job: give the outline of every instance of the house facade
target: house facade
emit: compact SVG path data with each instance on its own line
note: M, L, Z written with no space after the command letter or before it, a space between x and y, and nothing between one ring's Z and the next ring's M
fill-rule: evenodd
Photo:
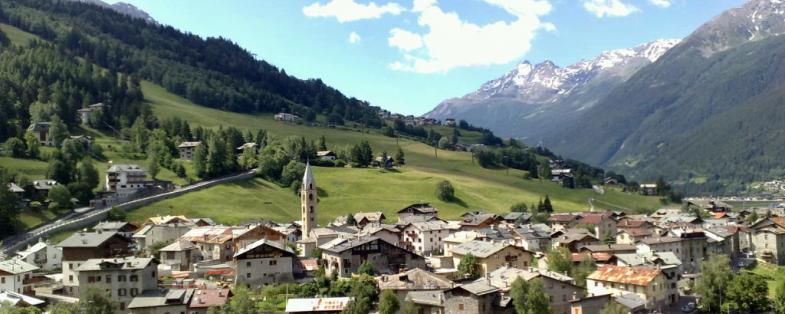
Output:
M338 238L319 247L322 249L322 259L326 266L326 271L331 274L334 270L340 277L348 277L357 272L357 270L363 262L368 261L377 273L384 274L397 273L402 270L416 268L426 268L425 260L422 256L376 237L368 236L346 239Z
M0 292L8 292L24 294L30 294L33 292L31 279L33 272L39 269L37 266L18 259L8 259L10 260L0 261Z
M123 198L127 197L143 189L145 184L147 175L146 171L137 165L131 164L114 164L107 170L105 184L105 190L107 191L116 193L118 197Z
M433 253L440 253L443 246L443 240L449 236L451 230L446 222L435 220L437 221L419 222L410 223L403 228L402 237L402 241L405 248L422 255L430 255Z
M473 240L456 246L451 250L454 266L459 265L462 258L470 254L476 257L477 264L480 266L480 274L484 276L497 269L505 266L519 268L528 268L531 264L533 254L521 248L507 244Z
M62 249L46 241L40 241L37 243L29 246L24 250L17 252L15 258L36 266L45 271L51 271L60 269L62 261Z
M33 134L40 143L41 145L48 146L54 146L54 140L50 137L49 131L51 126L51 122L34 122L28 127L27 131Z
M236 272L235 282L247 284L253 286L275 283L290 282L294 280L294 263L297 259L296 253L290 248L279 242L262 239L245 247L235 254L233 262Z
M118 258L128 256L132 254L132 241L127 238L122 236L115 232L107 232L97 231L92 233L86 232L78 232L73 234L58 244L62 249L62 267L64 292L68 295L73 296L78 296L80 286L79 275L77 269L90 259L113 258Z
M643 302L648 310L661 310L678 301L678 291L673 287L668 284L668 280L659 267L641 266L627 266L603 265L587 277L587 287L589 294L594 295L610 294L614 296L631 295Z
M200 141L186 141L178 145L178 150L180 158L180 159L187 160L193 160L194 154L197 147L203 143Z
M125 257L125 258L93 259L86 260L81 266L76 268L80 282L83 286L97 289L101 291L106 291L111 298L119 303L119 307L116 313L125 313L127 307L133 298L145 291L156 289L158 285L157 262L152 258Z

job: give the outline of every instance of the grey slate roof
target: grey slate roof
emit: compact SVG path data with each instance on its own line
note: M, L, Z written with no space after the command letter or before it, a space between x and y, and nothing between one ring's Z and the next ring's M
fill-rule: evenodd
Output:
M0 270L12 274L19 274L40 269L36 266L28 263L21 260L13 259L8 260L0 261Z
M97 224L94 228L94 229L98 230L98 229L106 231L107 230L119 230L129 224L128 222L118 221L105 221Z
M144 171L141 167L135 164L114 164L106 171L109 172L117 172L140 171Z
M196 245L189 241L182 240L178 240L160 249L159 251L166 252L172 252L185 251L199 248Z
M420 304L434 306L442 306L445 300L444 291L435 291L431 290L429 291L411 291L407 293L405 301L411 302L416 304Z
M501 290L489 284L487 280L479 280L474 282L458 286L456 289L462 289L471 293L479 296L491 293L497 292Z
M481 258L486 258L500 251L510 245L507 244L503 244L491 242L473 240L456 246L451 249L453 254L466 255L470 253L475 256Z
M153 260L153 258L126 257L122 258L94 259L89 259L76 269L78 271L98 271L112 267L124 270L141 270L146 268Z
M59 243L58 246L63 247L97 247L113 237L119 233L115 232L107 231L105 232L77 232L73 234L69 237Z
M274 248L288 253L292 255L297 255L292 249L285 245L281 243L276 241L271 241L266 239L262 239L248 245L237 252L233 257L237 257L250 251L258 247L266 245Z
M184 305L188 303L194 290L192 289L157 289L153 290L146 290L132 300L127 307L128 309L141 308L155 307L173 305Z

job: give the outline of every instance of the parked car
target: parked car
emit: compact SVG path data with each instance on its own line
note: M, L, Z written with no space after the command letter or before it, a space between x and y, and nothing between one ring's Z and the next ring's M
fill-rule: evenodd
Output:
M737 261L737 265L736 266L740 269L749 269L754 267L756 263L756 260L754 259L746 258L742 258Z
M694 302L690 302L681 307L681 311L684 313L691 313L695 312L696 308L696 303Z

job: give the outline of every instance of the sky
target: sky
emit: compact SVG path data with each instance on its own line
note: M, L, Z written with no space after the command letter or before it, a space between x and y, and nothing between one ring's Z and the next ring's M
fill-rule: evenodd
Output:
M319 78L349 96L358 98L394 112L419 115L428 112L445 99L459 97L475 90L485 82L500 77L524 60L535 63L550 60L562 67L597 56L604 51L631 47L658 39L684 38L706 21L728 9L740 6L745 0L237 0L225 1L203 0L123 0L147 12L160 23L205 37L223 37L233 40L250 52L300 78Z

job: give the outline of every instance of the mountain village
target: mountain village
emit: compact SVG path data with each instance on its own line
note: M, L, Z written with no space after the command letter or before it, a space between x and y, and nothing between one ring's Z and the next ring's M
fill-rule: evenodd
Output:
M381 212L350 213L327 225L318 226L319 205L318 186L311 165L307 165L299 192L301 220L295 221L249 221L239 225L218 225L208 218L177 216L149 217L141 226L121 221L103 221L56 244L42 239L0 261L0 299L18 307L41 306L48 303L75 302L88 290L105 291L117 305L115 313L206 313L210 308L226 306L233 298L232 290L240 284L257 290L288 283L305 284L329 275L337 282L358 280L358 276L373 276L373 287L380 293L390 291L399 304L409 304L422 313L515 313L512 291L515 281L537 282L547 298L546 310L552 313L596 313L613 303L622 307L625 313L662 313L695 311L694 283L701 275L701 265L712 256L728 256L735 270L752 267L757 261L785 265L785 213L769 209L732 211L729 205L718 201L689 201L692 211L663 208L647 216L615 211L591 211L568 213L511 212L503 215L469 210L458 220L440 219L438 209L426 203L401 205L396 217L387 217ZM352 293L327 297L286 296L285 313L339 313L356 301ZM113 165L106 173L108 183L127 188L146 179L146 172L137 165Z

